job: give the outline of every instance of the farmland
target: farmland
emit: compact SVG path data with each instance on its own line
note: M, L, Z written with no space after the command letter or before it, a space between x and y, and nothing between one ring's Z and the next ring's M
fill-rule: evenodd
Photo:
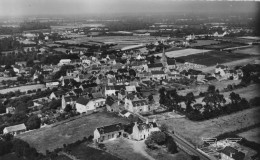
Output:
M201 53L202 54L209 52L210 50L194 49L183 49L179 50L176 50L168 52L165 53L166 56L170 58L174 58L186 56L196 55ZM162 56L162 53L158 53L160 54L156 54L153 56Z
M215 44L202 47L205 49L220 50L227 48L230 48L243 46L244 45L233 43L222 43L218 44Z
M259 107L255 108L252 108L235 113L228 115L212 119L199 122L194 122L184 118L172 119L158 121L159 125L164 123L168 125L170 130L173 130L177 132L183 137L189 141L194 144L202 144L202 138L205 137L215 137L226 132L230 132L260 123L260 118L259 120L260 112L260 108Z
M260 54L260 45L255 45L257 46L253 46L249 48L235 50L234 53L242 54L257 55L259 56Z
M78 140L82 140L85 137L89 137L87 136L93 135L93 131L98 127L115 123L126 123L129 121L125 119L117 116L113 114L103 112L99 112L94 114L83 116L70 121L68 120L61 123L55 124L49 127L43 128L22 134L17 136L17 137L22 139L29 143L31 146L36 148L39 152L44 153L47 149L51 151L66 144L72 143Z
M71 155L72 155L78 158L76 159L84 160L86 159L91 160L95 160L99 159L106 160L120 160L120 159L104 151L100 150L87 146L86 142L81 144L76 146L71 149Z
M220 42L219 41L211 40L197 40L196 43L192 43L191 42L190 47L199 47L208 45L219 44Z
M120 48L131 45L135 45L143 43L144 44L151 43L151 42L153 43L159 40L160 40L160 38L148 36L147 37L133 36L108 36L92 37L82 36L71 40L67 40L55 41L58 43L78 44L84 44L88 45L94 44L98 45L100 44L111 43L118 44L117 48L118 47Z
M248 131L243 132L238 134L238 136L240 136L248 140L249 141L255 142L260 144L260 127L256 128L255 128Z
M17 87L2 89L4 90L0 90L0 94L4 94L8 92L13 91L13 92L19 90L22 92L24 92L30 90L44 89L45 87L45 85L43 84L37 84L35 85L29 85Z
M182 59L183 59L188 62L199 64L207 66L212 66L217 64L218 63L220 64L229 62L243 59L251 57L250 56L250 55L234 53L223 52L219 51L210 51L210 52L194 54L180 57Z

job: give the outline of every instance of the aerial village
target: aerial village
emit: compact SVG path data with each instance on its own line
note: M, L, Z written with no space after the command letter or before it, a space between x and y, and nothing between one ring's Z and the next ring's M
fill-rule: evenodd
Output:
M210 32L206 34L185 33L184 29L179 25L155 23L145 30L123 31L112 31L104 25L91 24L85 25L79 23L29 31L10 35L1 35L0 88L0 116L1 148L9 135L24 141L34 148L32 152L42 158L47 155L50 159L84 159L92 154L96 156L106 155L108 159L146 159L178 159L243 160L255 159L259 153L256 148L260 145L259 139L254 141L246 132L259 129L259 121L255 118L259 116L259 46L260 38L251 36L233 36L242 32L250 35L252 29L240 27L231 27L224 23L206 23L202 25L203 29L207 28ZM178 29L183 33L178 37L173 37L170 33Z

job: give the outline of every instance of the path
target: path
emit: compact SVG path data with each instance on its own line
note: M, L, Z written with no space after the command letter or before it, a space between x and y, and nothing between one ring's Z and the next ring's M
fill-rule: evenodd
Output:
M134 152L140 153L141 154L145 157L150 160L156 160L148 154L145 150L146 146L145 145L144 140L140 141L137 141L129 140L129 143L133 145Z

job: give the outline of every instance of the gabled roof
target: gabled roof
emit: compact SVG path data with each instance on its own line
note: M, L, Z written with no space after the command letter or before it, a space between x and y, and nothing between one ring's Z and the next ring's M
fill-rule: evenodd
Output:
M154 68L163 67L163 64L161 63L155 63L153 64L148 64L148 68Z
M67 96L69 97L64 97L65 102L76 101L77 99L77 97L75 96Z
M167 59L167 64L170 65L175 65L176 64L176 60L174 59Z
M165 74L164 71L151 71L152 75Z
M78 98L78 100L76 102L76 103L84 105L88 105L87 104L89 101L89 99L82 97Z
M244 160L245 156L245 153L242 152L237 150L238 149L236 149L232 147L229 146L225 147L222 151L221 149L221 153L222 153L230 157L231 155L233 159L236 160Z
M106 100L106 104L109 106L112 106L114 103L115 102L112 97L108 96Z
M60 96L65 94L65 91L61 90L60 90L53 92L55 95L56 96Z
M104 98L103 94L99 92L95 93L92 93L93 99L102 98Z
M83 92L84 91L80 88L76 89L73 90L75 94L82 94Z
M158 127L157 124L158 123L152 122L148 122L148 124L147 124L143 122L142 123L138 123L137 126L140 131L152 128L154 128Z
M26 130L26 127L24 123L22 124L12 126L6 127L5 128L7 132L13 132L17 131Z
M22 67L18 65L14 65L13 68L21 69L20 68Z
M138 100L132 101L133 106L136 107L146 105L148 105L147 101L143 99L144 100Z
M120 123L116 123L118 124L114 124L107 126L105 126L97 128L97 129L100 134L104 134L113 132L123 130L124 128L124 126Z

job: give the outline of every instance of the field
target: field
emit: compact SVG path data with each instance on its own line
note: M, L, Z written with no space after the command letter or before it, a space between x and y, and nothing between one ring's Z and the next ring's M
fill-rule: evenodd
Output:
M232 61L228 62L220 63L227 66L230 68L232 67L245 65L250 63L254 63L256 61L254 60L258 58L255 57L250 57L252 58L248 58L237 60ZM213 70L214 70L216 66L214 65L212 66L207 67L203 68L199 68L198 70L200 70L204 72L213 72Z
M219 43L221 44L217 44L205 46L202 48L207 49L221 50L227 48L239 47L243 45L232 43Z
M245 132L239 133L238 136L240 136L248 140L249 141L255 142L260 144L260 127L256 128L255 128Z
M121 138L113 140L109 141L108 141L104 143L106 147L108 152L118 156L119 157L123 159L134 160L145 160L152 159L144 150L146 147L143 141L134 141L126 139Z
M211 40L197 40L197 42L196 43L192 43L191 42L190 47L197 47L209 45L217 44L221 43L219 41Z
M87 144L83 143L81 144L76 146L71 149L71 155L75 156L77 159L84 160L99 160L97 159L104 160L120 160L120 159L104 151L100 150L87 146Z
M17 80L17 77L0 77L0 82L4 81L3 80L7 81L8 80Z
M183 59L188 62L199 64L207 66L212 66L218 64L216 63L220 64L229 62L243 59L251 57L250 56L250 55L234 53L223 52L219 51L210 51L210 52L194 54L193 55L189 55L180 57L182 59Z
M179 153L173 154L169 154L166 150L166 148L164 148L153 150L148 149L144 143L144 141L135 141L127 139L117 139L110 141L105 142L105 146L106 146L108 152L113 153L111 154L116 155L121 158L127 160L173 160L171 159L178 160L188 160L190 159L189 155L186 154L181 151Z
M216 118L210 120L206 120L201 122L194 122L184 118L178 119L170 119L166 120L158 121L158 123L163 124L164 123L168 125L170 130L173 130L193 144L201 144L203 143L202 138L209 138L217 136L226 132L230 132L233 131L250 126L260 123L260 107L256 108L252 108L235 113L228 115Z
M167 57L172 58L182 57L185 56L196 55L201 53L201 54L209 52L210 50L194 49L181 49L183 50L178 50L167 52L165 54ZM162 54L163 53L158 53L160 54L154 54L154 56L160 56L161 58Z
M13 91L13 92L19 90L22 92L24 92L30 90L41 89L45 88L45 85L43 84L37 84L35 85L30 85L17 87L9 88L4 89L0 90L0 94L4 94L8 92Z
M78 44L84 44L88 45L97 44L97 45L105 43L112 43L119 44L115 47L119 48L126 47L124 46L137 45L142 43L144 44L153 43L161 39L157 37L147 36L148 37L133 36L108 36L92 37L82 36L71 40L67 40L55 41L59 43Z
M36 148L39 152L44 153L47 149L51 151L66 144L72 143L78 140L82 140L85 137L89 137L87 136L93 135L93 131L98 127L115 123L120 123L118 122L126 123L129 121L128 120L117 116L113 114L103 112L99 112L99 113L83 116L71 121L68 120L64 122L60 122L56 125L54 124L50 127L43 128L22 134L17 136L17 137L22 139L28 142L31 146Z
M249 48L241 49L239 49L232 52L234 53L245 54L254 55L258 55L259 57L260 53L260 45L255 45L257 46L253 46Z

